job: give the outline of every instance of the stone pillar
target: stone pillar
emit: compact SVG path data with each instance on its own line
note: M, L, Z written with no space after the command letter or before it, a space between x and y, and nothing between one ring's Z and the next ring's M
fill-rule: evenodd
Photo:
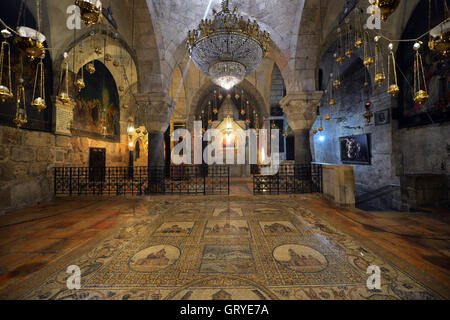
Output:
M166 94L160 93L154 93L150 94L143 94L136 96L138 104L146 108L144 123L148 133L148 167L163 166L165 165L164 156L164 135L170 123L170 118L172 114L174 105L171 99Z
M287 118L289 125L294 132L295 138L295 164L310 164L312 160L312 156L310 142L310 131L316 120L317 114L317 106L319 105L323 92L312 92L289 94L286 97L282 99L280 103Z

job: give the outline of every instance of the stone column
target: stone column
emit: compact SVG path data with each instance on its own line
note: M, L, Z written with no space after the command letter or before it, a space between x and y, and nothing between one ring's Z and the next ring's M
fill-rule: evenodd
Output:
M312 160L312 156L310 142L310 131L316 120L317 114L317 106L319 105L323 92L308 92L292 94L288 94L286 97L282 99L280 103L287 118L289 125L294 132L295 138L295 164L310 164Z
M153 93L151 94L142 94L137 96L137 101L141 106L145 106L146 109L144 123L148 133L148 167L165 166L164 155L164 135L170 123L170 117L171 117L174 105L169 97L162 93Z

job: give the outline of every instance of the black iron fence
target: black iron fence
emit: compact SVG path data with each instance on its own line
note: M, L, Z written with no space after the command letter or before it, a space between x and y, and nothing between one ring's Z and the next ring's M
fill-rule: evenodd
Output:
M268 195L291 194L321 193L323 192L322 179L322 165L310 164L312 165L299 165L281 166L279 170L278 174L269 176L257 174L253 174L253 193L256 195Z
M230 188L230 171L228 166L191 166L151 167L104 167L100 168L78 167L60 167L54 168L54 189L56 195L106 195L110 196L130 194L133 195L156 194L228 195Z

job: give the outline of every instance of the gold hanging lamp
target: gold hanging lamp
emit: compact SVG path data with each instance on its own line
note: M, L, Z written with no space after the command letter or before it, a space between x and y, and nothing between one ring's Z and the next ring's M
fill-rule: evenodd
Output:
M379 44L377 42L375 45L375 82L381 87L386 78L384 66L384 61L381 48Z
M393 52L393 43L389 44L389 50L390 50L388 58L388 91L387 91L391 96L395 97L400 91L398 84L397 74L396 69L396 63L395 56ZM393 75L393 83L391 83L391 74ZM391 72L391 67L393 71L392 74Z
M28 123L27 117L26 106L25 93L25 89L23 85L23 81L22 77L19 81L21 82L17 89L16 111L16 115L14 119L15 120L13 120L17 128L21 128L22 127L26 124Z
M364 56L363 64L367 67L370 67L374 62L372 49L371 45L370 41L371 42L369 33L366 31L363 36Z
M424 104L429 98L424 70L423 65L422 56L420 53L420 44L416 43L414 46L414 50L416 50L416 55L414 61L414 93L415 91L414 101L419 104Z
M361 20L361 12L359 12L355 28L355 34L354 45L358 50L363 44L363 32Z
M347 29L346 40L346 48L345 55L349 58L351 58L354 52L352 48L351 42L350 37L351 39L351 25L349 24ZM349 19L347 17L347 23L349 23Z
M336 104L336 100L334 98L334 83L333 79L334 75L332 72L330 75L330 84L328 89L329 97L329 105L331 106L335 106Z
M67 57L68 57L67 53L64 53L64 59L65 59L64 63L64 67L65 68L61 69L60 80L61 86L65 86L64 90L63 87L58 97L58 98L61 102L65 104L70 102L71 100L69 94L69 77ZM62 84L63 78L64 80L64 84ZM64 71L64 75L63 77L63 73Z
M430 31L429 36L429 48L433 51L439 52L446 57L450 56L450 11L447 4L447 1L442 1L444 5L443 11L445 12L444 17L444 21L439 24ZM431 17L432 5L431 0L429 0L429 26L431 29Z
M381 14L381 20L385 22L388 18L389 16L393 14L399 5L400 4L400 0L376 0L375 5L380 8Z
M97 0L76 0L75 3L80 9L80 14L81 18L86 25L88 26L99 23L102 17L102 5L101 1Z
M0 70L0 98L3 103L7 100L13 97L12 81L11 70L11 62L10 45L6 40L1 43ZM4 81L4 70L5 56L8 60L8 66L7 75Z
M446 57L450 56L450 17L431 31L430 34L429 48L434 51L440 52Z
M31 105L39 112L40 112L46 108L45 95L45 74L44 65L42 60L42 58L38 64L37 64L33 94L33 100Z
M338 28L337 31L339 35L338 48L337 47L336 58L336 62L339 62L337 63L342 64L345 60L345 54L341 51L343 51L342 32L341 28Z
M79 78L75 81L75 85L80 93L82 89L84 89L86 85L84 81L84 69L82 66L80 69L80 78Z

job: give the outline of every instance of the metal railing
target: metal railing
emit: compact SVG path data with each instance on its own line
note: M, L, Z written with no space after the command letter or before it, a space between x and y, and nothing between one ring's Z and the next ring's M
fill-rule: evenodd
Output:
M292 194L323 193L322 176L322 165L312 164L310 165L299 165L281 166L278 173L279 174L268 176L257 174L253 174L253 191L254 195L269 195Z
M193 166L149 167L102 167L98 168L80 167L58 167L54 168L54 190L56 195L99 195L118 196L127 194L136 195L154 194L205 195L228 195L230 191L230 169L226 166Z

